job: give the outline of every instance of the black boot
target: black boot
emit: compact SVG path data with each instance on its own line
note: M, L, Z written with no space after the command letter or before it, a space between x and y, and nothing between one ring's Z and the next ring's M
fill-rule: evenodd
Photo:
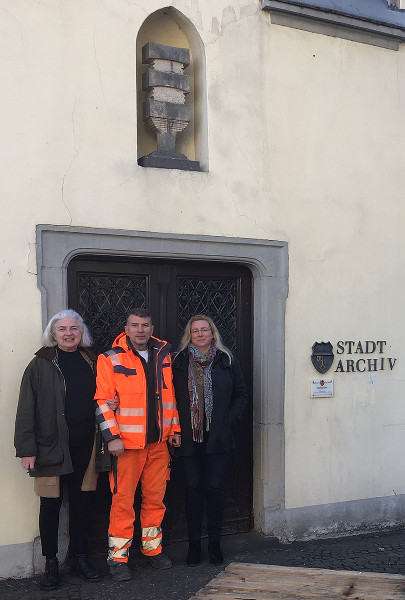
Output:
M223 555L221 551L220 544L220 542L209 542L208 548L209 558L211 563L215 565L219 565L223 563Z
M190 541L189 544L188 551L186 559L186 564L190 566L196 566L200 563L201 557L201 541Z
M59 587L61 582L58 565L59 565L57 558L50 558L46 559L45 570L40 579L40 585L41 589L46 590L53 590Z
M75 555L72 567L72 571L79 575L83 579L90 582L98 582L102 580L102 575L89 563L85 554L78 554Z

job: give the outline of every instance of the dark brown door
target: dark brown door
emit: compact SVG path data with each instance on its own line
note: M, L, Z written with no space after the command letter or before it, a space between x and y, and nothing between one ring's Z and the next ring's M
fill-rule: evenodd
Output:
M193 314L202 313L210 315L218 327L224 342L239 358L250 392L251 388L251 274L247 268L233 263L127 260L123 258L87 257L74 258L69 265L68 274L69 306L81 314L89 327L94 338L94 350L98 353L109 349L115 337L123 330L125 312L134 306L149 307L154 317L154 335L171 343L174 352L177 348L186 323ZM251 403L244 414L238 435L237 448L231 457L229 469L224 520L224 533L248 532L251 527L252 503L252 408ZM165 542L187 539L186 532L183 497L183 478L180 461L173 459L171 467L171 479L168 485L166 497L167 511L163 525ZM104 537L108 520L108 506L110 501L107 479L101 476L97 495L96 520L98 524L93 533L94 538Z

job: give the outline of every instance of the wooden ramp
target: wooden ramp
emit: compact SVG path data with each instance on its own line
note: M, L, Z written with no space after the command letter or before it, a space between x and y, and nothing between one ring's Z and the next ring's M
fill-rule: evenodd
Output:
M298 568L245 563L232 563L189 600L331 600L335 599L352 600L405 600L405 577L398 575L394 575L375 573Z

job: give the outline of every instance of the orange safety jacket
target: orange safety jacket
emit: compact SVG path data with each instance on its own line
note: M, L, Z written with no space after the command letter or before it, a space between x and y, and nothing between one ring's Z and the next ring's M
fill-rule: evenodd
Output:
M147 385L145 373L141 360L128 345L126 333L121 333L114 341L112 349L100 355L97 362L97 385L95 399L97 401L96 418L106 442L116 438L121 438L125 449L135 449L144 448L147 443ZM180 433L179 419L172 380L171 358L169 352L170 344L151 336L153 361L155 370L157 418L160 442L166 441L169 436ZM114 399L117 394L119 401L119 407L114 411L110 409L107 403L107 399Z

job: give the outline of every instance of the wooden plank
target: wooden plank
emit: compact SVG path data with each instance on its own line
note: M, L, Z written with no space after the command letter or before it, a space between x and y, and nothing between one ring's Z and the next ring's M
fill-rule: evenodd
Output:
M354 582L362 582L367 587L371 587L383 584L391 586L396 586L404 584L404 578L400 576L394 579L381 577L377 578L368 578L366 574L362 573L352 572L347 571L342 573L337 573L336 578L332 572L326 576L322 574L318 575L316 572L309 574L302 574L294 572L290 572L283 574L274 573L253 575L246 573L229 573L225 571L216 576L218 581L224 580L243 581L252 581L258 583L263 582L264 584L269 581L281 581L292 582L297 585L304 584L309 581L315 581L322 585L333 583L340 585L350 585Z
M318 581L331 581L345 585L349 582L358 581L364 582L364 585L375 585L379 583L404 585L405 581L404 577L400 575L360 572L344 571L283 567L268 565L253 565L242 563L232 563L225 570L226 575L238 577L250 578L256 581L265 580L271 577L273 580L280 577L288 581L289 578L299 581L299 579L315 579Z
M209 592L209 590L202 589L194 596L189 600L302 600L302 596L287 594L280 594L276 596L272 595L258 593L253 596L251 592L240 592L236 593L232 592L216 593ZM326 597L328 598L322 597L326 600L329 600L330 596ZM363 600L362 598L357 600Z
M311 569L296 567L285 567L274 565L263 565L252 563L231 563L224 571L219 574L194 596L189 600L320 600L332 600L336 598L348 600L405 600L405 578L399 575L316 569Z
M318 574L315 569L310 573L301 573L294 571L290 571L283 574L275 573L258 573L253 576L249 573L236 570L238 572L234 574L227 572L221 574L211 583L220 587L225 587L230 584L234 587L248 588L261 585L264 588L273 587L277 584L281 585L285 588L302 586L306 588L310 586L316 587L322 594L325 588L331 590L336 588L336 594L340 589L345 590L361 587L364 592L368 590L370 596L373 596L373 592L378 586L378 591L383 586L388 589L396 591L399 586L403 586L404 578L400 576L381 578L381 574L378 578L368 578L366 574L346 571L342 572L336 572L336 577L333 571Z
M298 576L302 576L314 574L321 576L329 575L346 577L352 575L367 579L373 579L385 581L388 580L397 581L404 584L405 580L404 575L358 571L317 569L313 568L299 567L289 567L278 565L272 565L253 563L229 563L225 570L226 572L235 573L244 573L248 572L257 573L294 573Z
M271 598L284 594L288 594L300 598L339 598L360 597L369 600L382 600L385 598L392 600L403 600L405 597L403 589L398 589L398 584L395 587L383 585L369 589L360 583L350 583L344 586L340 585L328 584L319 585L318 581L309 581L304 584L297 585L296 583L283 581L275 582L270 581L266 584L248 581L238 582L230 580L226 581L215 581L205 587L221 592L230 591L238 596L241 591L249 591L252 598L256 598L258 594L263 595L267 595Z

